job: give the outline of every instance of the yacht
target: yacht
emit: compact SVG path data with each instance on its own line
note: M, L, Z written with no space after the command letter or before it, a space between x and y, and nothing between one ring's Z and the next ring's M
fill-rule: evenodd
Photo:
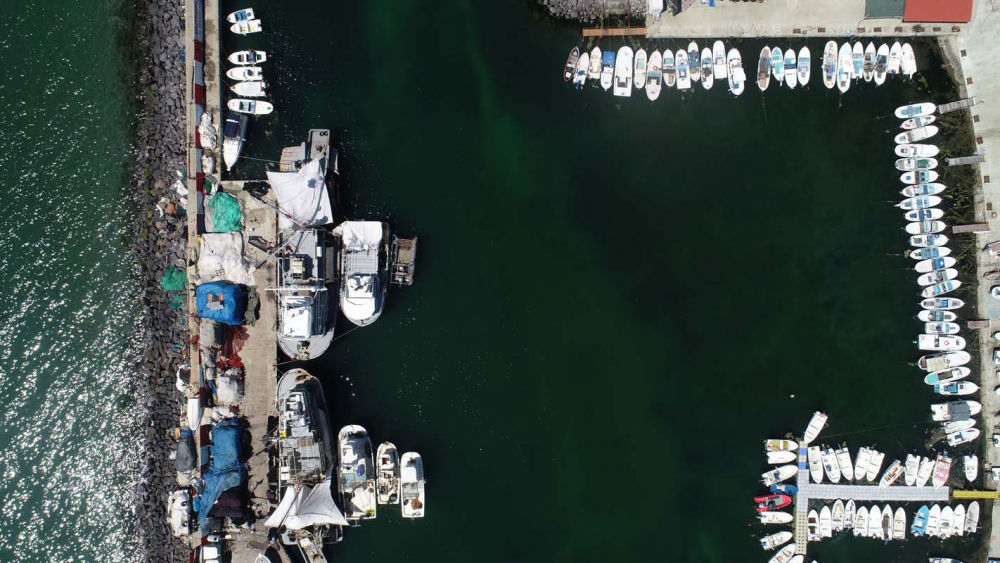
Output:
M389 269L390 238L388 224L375 221L347 221L337 226L333 231L334 239L339 240L340 260L339 266L340 296L340 309L348 320L358 326L367 326L376 321L382 312L389 283L388 275Z
M376 518L377 510L376 475L372 445L366 429L357 425L349 425L341 429L338 435L339 451L340 455L338 471L340 492L347 519L353 525L357 525L363 520L372 520Z

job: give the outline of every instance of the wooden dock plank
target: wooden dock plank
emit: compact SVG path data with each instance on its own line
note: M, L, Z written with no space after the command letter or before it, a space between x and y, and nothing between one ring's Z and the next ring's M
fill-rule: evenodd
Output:
M648 32L646 27L621 27L619 28L583 28L582 33L583 37L600 37L623 36L646 36Z

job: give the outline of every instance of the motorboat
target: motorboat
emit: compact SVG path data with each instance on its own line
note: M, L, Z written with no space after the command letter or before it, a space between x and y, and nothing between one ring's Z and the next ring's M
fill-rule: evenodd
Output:
M918 284L922 286L929 286L956 279L959 273L957 269L953 268L948 268L946 269L936 271L921 275L917 279Z
M401 500L402 518L422 518L425 514L425 481L424 470L421 456L414 452L407 452L402 455L401 482Z
M918 487L922 487L927 485L933 475L934 461L933 459L927 457L923 457L920 463L917 476L916 485Z
M855 80L861 79L863 74L864 58L864 46L859 42L855 42L851 51L851 78Z
M940 150L936 145L924 144L897 144L894 149L897 156L902 157L912 157L917 158L934 157L939 154Z
M956 310L963 307L965 304L963 300L956 298L937 298L933 299L926 299L921 302L921 308L933 310Z
M829 89L833 89L836 84L837 71L838 67L838 54L836 42L831 40L827 42L825 46L822 66L822 70L824 85Z
M947 244L949 239L946 235L937 233L933 234L914 235L909 238L909 244L914 247L918 248L943 246Z
M885 487L890 486L904 474L905 466L898 460L894 460L883 473L878 483L880 487Z
M566 60L564 67L564 81L569 82L573 80L576 73L577 66L580 58L580 51L578 47L574 46L571 50Z
M256 17L253 8L246 8L244 9L238 10L231 13L226 18L229 23L237 23L256 19Z
M930 510L926 505L922 505L915 514L910 530L912 535L919 538L925 534L926 530L928 515Z
M769 524L787 524L793 522L793 517L791 513L776 511L766 511L758 514L758 518L761 523L766 525Z
M248 116L241 114L233 114L231 113L226 115L223 131L223 142L222 147L223 157L223 161L226 166L227 170L231 170L236 163L240 158L246 137L246 131L248 123Z
M894 113L897 118L902 119L907 119L915 117L933 115L937 110L937 106L932 103L927 102L923 103L912 104L898 107Z
M328 231L322 228L304 228L280 231L279 238L281 250L276 253L277 273L277 285L274 290L277 296L277 339L279 347L289 359L303 361L316 359L328 349L333 339L336 319L336 309L330 315L331 296L335 290L334 280L336 267L335 250L328 238ZM319 227L332 221L332 217L320 217L316 222L302 217L298 223L304 227ZM288 190L288 186L283 185L281 189Z
M648 69L646 73L646 83L645 87L647 98L652 101L658 99L661 89L663 75L662 74L662 54L657 50L650 55L648 65Z
M827 538L832 536L832 513L830 507L824 504L819 513L820 535Z
M263 81L263 72L259 67L251 66L241 66L239 67L230 68L226 73L228 79L240 81Z
M958 381L968 377L971 373L971 369L967 367L953 367L947 369L929 373L924 379L924 382L929 385L943 385ZM955 352L951 354L969 354L966 352Z
M797 563L793 561L795 554L796 544L792 543L785 546L774 556L767 563Z
M934 537L938 536L941 508L938 504L933 504L928 512L925 528L925 535L928 537Z
M267 94L265 90L267 86L265 82L261 80L262 81L242 81L230 86L230 89L239 96L250 97L263 97Z
M964 474L967 481L971 484L975 482L978 476L978 471L979 465L978 456L974 454L963 456L963 462Z
M844 530L844 504L842 500L836 499L831 509L832 515L832 532L838 532Z
M928 208L922 208L924 209L913 210L904 214L904 218L908 221L913 222L920 222L932 220L938 220L944 218L944 211L940 209Z
M897 170L904 171L929 170L937 168L939 162L934 158L916 158L910 157L897 159L895 165Z
M241 35L247 35L262 32L263 30L260 20L249 20L235 23L230 26L230 29L233 33Z
M937 180L939 176L937 172L932 170L919 170L902 173L900 180L905 184L924 184L933 183Z
M797 459L797 453L786 451L779 451L775 452L767 452L767 464L781 464L793 462Z
M854 466L854 480L860 482L866 477L868 466L871 460L872 452L868 447L861 447L858 452Z
M876 538L881 539L882 529L882 513L881 508L876 505L869 508L868 516L867 537Z
M948 434L970 429L976 427L976 420L971 418L951 421L943 425L944 434Z
M918 472L920 459L919 456L912 454L907 454L904 469L904 481L907 486L913 486L915 485Z
M810 541L819 541L822 537L820 525L819 512L812 508L807 514L807 539Z
M905 209L921 209L932 208L938 205L943 201L939 196L919 196L905 199L896 206Z
M949 446L953 447L970 442L976 439L980 436L980 431L975 428L971 429L950 434L949 433L946 437ZM974 384L967 382L963 382L953 385L960 385L965 384L974 386Z
M594 47L590 53L589 62L590 66L588 70L588 78L592 80L600 80L602 69L602 50L598 47Z
M802 445L808 444L816 439L827 423L828 417L824 412L816 411L812 416L808 424L803 437Z
M938 394L946 396L961 396L970 395L978 392L979 388L975 383L963 381L934 385L934 391ZM952 433L956 435L960 433Z
M614 53L610 51L605 51L602 55L601 63L600 84L604 90L608 90L612 87L615 70L616 58Z
M939 422L945 422L967 420L981 412L982 406L980 402L968 400L962 401L954 401L946 403L931 404L932 420Z
M875 59L874 68L874 80L877 86L882 85L885 81L887 73L889 49L888 45L883 43L878 49Z
M936 118L933 114L928 116L920 116L907 119L901 125L902 130L911 130L933 124L936 120Z
M876 49L873 43L869 41L864 53L862 76L865 82L872 82L874 75L874 70L876 54Z
M590 64L590 57L588 53L582 53L577 62L573 80L573 84L576 89L582 89L584 86L588 77Z
M911 259L922 260L931 259L950 256L951 249L947 247L929 247L927 248L922 248L911 251L909 255ZM923 196L926 197L937 197L935 196Z
M846 480L849 481L853 480L854 476L854 470L849 451L846 446L842 446L835 451L838 464L840 467L841 473Z
M776 483L769 486L769 491L774 494L780 494L795 495L798 490L797 486L787 483Z
M696 42L693 41L688 44L687 56L690 76L693 81L700 81L701 77L701 52Z
M776 46L771 51L771 69L773 77L777 80L780 86L784 79L784 58L782 50Z
M937 461L935 462L934 471L931 482L933 487L941 487L945 485L949 477L952 463L952 459L945 454L942 453L937 456Z
M917 67L914 53L912 48L909 43L904 43L901 50L901 72L909 78L917 71Z
M808 47L803 47L798 51L797 64L797 80L800 85L804 87L808 85L811 73L811 54Z
M381 505L394 505L399 503L400 481L400 462L398 450L392 442L383 442L378 448L376 456L377 462L377 503Z
M633 83L636 89L643 89L645 85L647 72L647 64L648 60L646 51L640 48L635 54L634 59L634 66Z
M924 328L924 332L927 334L957 334L960 330L958 323L946 322L926 322Z
M273 112L273 105L267 102L257 101L246 99L232 99L227 102L227 106L230 111L252 115L266 115Z
M952 536L954 532L953 528L954 524L954 511L950 506L946 505L941 510L939 522L939 527L938 536L942 538L947 538Z
M935 195L942 193L947 187L941 183L926 183L922 184L909 185L902 190L900 193L906 197L915 197Z
M795 441L784 439L769 439L765 441L765 452L797 452L799 446Z
M388 288L389 274L390 231L388 224L375 221L344 221L333 230L334 237L340 241L340 265L339 269L340 289L340 308L346 318L357 326L368 326L378 319L383 309Z
M887 65L887 70L888 74L898 74L900 70L901 56L901 44L897 41L894 42L889 51L889 55Z
M853 529L853 535L856 537L863 537L867 536L868 529L867 525L868 521L868 508L863 506L857 508L857 511L855 521L855 525Z
M941 233L947 226L943 221L922 221L920 222L916 222L908 223L904 230L910 235Z
M814 483L822 483L823 479L823 466L820 449L818 446L813 446L808 448L807 453L807 458L810 475Z
M964 536L964 523L966 515L965 507L960 504L954 508L953 513L952 530L954 535L960 536Z
M358 425L349 425L342 428L338 434L338 441L340 454L338 472L340 493L347 520L356 526L360 521L376 519L377 513L377 477L374 462L374 452L367 430Z
M702 51L701 56L702 66L701 79L703 88L710 90L714 84L715 79L714 76L713 65L711 64L712 58L712 52L706 46Z
M762 481L765 486L768 486L785 481L795 476L798 470L796 465L785 465L762 474ZM781 452L785 454L789 452Z
M245 50L235 52L229 55L228 59L230 63L237 65L258 65L267 61L267 55L265 51L249 50Z
M866 471L866 480L873 483L878 477L884 458L884 453L874 449L871 449L871 458Z
M727 68L727 59L724 44L720 39L714 42L712 51L714 79L717 80L727 80L729 74Z
M678 49L675 54L677 81L677 90L685 90L690 88L692 81L689 69L689 66L687 54L684 50Z
M854 499L850 499L845 503L844 514L844 529L851 529L855 528L856 514L856 505Z
M920 334L918 337L918 347L922 350L950 351L963 350L966 343L965 339L959 336L950 336L938 335Z
M662 56L663 62L663 74L665 81L666 88L670 88L675 86L677 78L677 71L676 64L673 52L669 49L665 49Z
M729 70L728 77L729 88L730 92L737 96L743 93L745 86L745 73L743 69L739 51L734 48L729 50L727 57L727 65Z
M784 61L783 65L784 79L785 83L790 89L794 89L797 85L797 76L796 55L794 50L789 47L784 53Z
M615 64L614 77L614 84L613 95L623 97L631 97L634 68L634 57L633 50L627 46L623 46L618 51Z
M827 477L834 485L840 481L841 473L837 458L834 450L828 446L823 446L821 449L821 459L823 463L824 470Z
M771 52L768 46L764 46L761 51L758 64L757 85L762 92L767 90L770 80L771 72Z
M888 541L892 539L893 512L890 506L886 505L882 510L882 520L879 538Z
M786 531L782 531L764 537L760 539L761 546L764 550L771 551L790 541L793 537L793 533Z
M853 63L851 57L851 50L849 44L845 43L840 48L837 82L837 86L841 93L846 93L850 87L851 83Z
M901 507L897 507L894 514L892 532L892 539L897 541L905 539L906 529L906 522L907 520L905 510Z
M926 125L926 126L904 131L896 135L894 139L897 144L915 144L935 136L939 131L939 127L936 125Z
M966 516L964 524L964 531L968 534L972 534L977 532L980 513L980 510L978 501L972 501L968 506L966 512Z

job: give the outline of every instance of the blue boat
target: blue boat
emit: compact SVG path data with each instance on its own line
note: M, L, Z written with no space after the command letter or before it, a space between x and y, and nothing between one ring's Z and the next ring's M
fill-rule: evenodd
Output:
M770 486L770 492L776 494L780 494L795 495L798 489L795 485L782 483L778 483Z
M911 528L911 534L914 536L922 536L925 534L929 512L929 508L924 504L917 512L914 518Z

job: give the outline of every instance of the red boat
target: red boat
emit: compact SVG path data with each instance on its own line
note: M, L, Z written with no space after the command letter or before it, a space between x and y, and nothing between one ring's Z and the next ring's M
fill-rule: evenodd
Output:
M774 494L776 495L771 495L755 497L754 501L758 503L756 509L758 513L781 509L790 505L792 500L790 496L782 494Z

